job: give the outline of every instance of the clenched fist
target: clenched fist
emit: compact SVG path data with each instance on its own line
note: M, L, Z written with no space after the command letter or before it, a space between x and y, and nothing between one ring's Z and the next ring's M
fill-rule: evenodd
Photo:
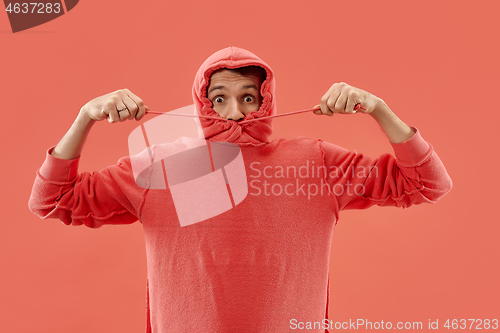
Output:
M385 104L382 99L379 98L368 92L342 82L333 84L331 88L327 91L321 99L321 104L314 108L321 107L321 109L314 112L315 114L319 115L323 114L331 116L335 113L341 113L352 114L358 112L370 113L384 106ZM358 103L361 107L356 110Z
M144 104L141 98L134 94L129 89L123 89L95 98L83 106L80 111L80 114L86 116L92 120L99 121L107 118L110 123L134 119L139 120L144 116L149 109Z

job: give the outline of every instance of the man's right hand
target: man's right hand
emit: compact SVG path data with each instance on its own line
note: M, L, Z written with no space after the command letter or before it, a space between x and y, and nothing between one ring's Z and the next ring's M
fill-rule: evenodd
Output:
M62 159L72 159L76 158L80 155L87 136L95 121L106 119L111 123L134 119L139 120L145 115L148 108L139 97L134 94L127 89L123 89L95 98L83 106L74 122L68 131L51 153L52 156Z
M80 116L87 117L92 120L99 121L107 118L110 123L134 119L139 120L145 115L148 108L139 97L127 89L122 89L96 98L90 101L81 108L80 112Z

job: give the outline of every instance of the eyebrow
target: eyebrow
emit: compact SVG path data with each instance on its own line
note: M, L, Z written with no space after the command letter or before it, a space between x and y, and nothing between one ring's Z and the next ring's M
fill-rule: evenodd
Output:
M211 88L207 95L208 96L212 91L217 90L224 90L226 89L225 86L216 86L212 88ZM253 88L258 91L258 87L254 84L250 84L252 85L246 85L241 88L241 90L243 90Z

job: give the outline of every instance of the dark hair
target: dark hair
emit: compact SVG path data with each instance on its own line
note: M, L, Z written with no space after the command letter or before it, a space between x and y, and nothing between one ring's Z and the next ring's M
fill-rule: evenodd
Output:
M241 75L244 76L254 75L260 78L262 84L263 83L267 77L266 70L260 66L256 66L252 65L253 66L248 66L236 68L221 68L213 72L212 74L225 69L236 72Z
M267 76L265 69L259 66L245 66L247 67L242 67L238 68L230 69L238 73L243 76L254 75L260 78L261 79L260 83L264 82Z

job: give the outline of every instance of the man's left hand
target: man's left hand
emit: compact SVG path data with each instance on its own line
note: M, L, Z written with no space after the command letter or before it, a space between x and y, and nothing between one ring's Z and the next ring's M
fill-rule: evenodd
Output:
M321 110L314 111L315 114L320 115L324 114L331 116L335 113L353 114L357 112L361 112L369 114L384 106L385 104L382 99L368 92L342 82L333 84L331 88L327 91L321 99L321 104L314 108L321 107ZM355 109L359 103L361 107L356 110Z

